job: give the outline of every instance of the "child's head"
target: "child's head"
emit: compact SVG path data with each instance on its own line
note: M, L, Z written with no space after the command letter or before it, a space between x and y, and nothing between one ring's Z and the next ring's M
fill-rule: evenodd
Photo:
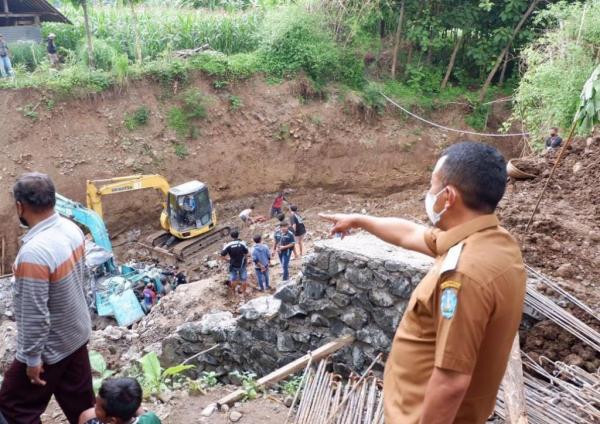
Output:
M261 235L256 235L253 237L253 241L257 244L261 243L262 239Z
M298 211L298 207L295 205L290 205L290 207L289 207L292 212L296 212Z
M284 222L285 218L285 214L281 213L277 215L277 219L281 222Z
M135 417L142 400L142 389L139 383L134 378L114 378L104 380L101 386L96 400L95 413L99 421L106 424L120 424L128 422L131 418Z

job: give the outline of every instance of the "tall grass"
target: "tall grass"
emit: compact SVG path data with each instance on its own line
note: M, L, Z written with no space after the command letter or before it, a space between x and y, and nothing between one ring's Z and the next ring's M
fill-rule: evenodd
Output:
M145 58L153 59L171 51L194 48L208 43L212 49L228 54L253 51L259 46L258 32L262 19L262 13L256 10L244 12L222 12L181 8L150 6L138 7L137 14L141 41L142 53ZM119 51L127 54L130 59L135 59L135 33L131 14L128 8L105 6L97 6L91 9L91 24L95 38L103 40ZM73 31L73 28L83 28L83 18L79 10L66 6L63 11L74 22L74 26L55 24L48 25L47 33L51 31L57 34L57 44L69 49L76 49L83 38L83 31Z

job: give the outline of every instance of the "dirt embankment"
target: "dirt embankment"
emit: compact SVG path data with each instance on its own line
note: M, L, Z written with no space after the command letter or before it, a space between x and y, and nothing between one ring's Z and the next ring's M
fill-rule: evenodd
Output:
M195 121L197 137L192 140L180 141L166 123L169 110L181 102L172 87L162 87L146 82L136 82L121 90L97 95L91 99L57 102L34 90L4 91L0 100L0 179L0 233L7 240L7 259L12 258L17 248L17 222L9 192L15 177L25 171L34 170L48 173L54 178L59 192L78 201L85 201L85 180L143 173L158 173L166 176L173 185L197 178L208 183L216 200L233 199L288 187L309 189L319 187L344 193L359 193L367 195L383 195L426 183L428 172L438 148L458 140L460 136L422 127L393 112L365 121L358 110L333 94L328 101L304 101L296 95L297 83L293 81L271 86L258 78L217 90L209 79L199 77L191 83L206 96L207 118ZM160 199L158 194L137 192L105 198L105 208L109 229L113 235L127 230L130 225L157 221ZM134 131L128 131L123 124L124 116L145 105L150 111L149 123ZM453 127L464 128L463 110L442 110L432 115L433 119ZM175 143L184 144L188 154L183 160L175 154Z

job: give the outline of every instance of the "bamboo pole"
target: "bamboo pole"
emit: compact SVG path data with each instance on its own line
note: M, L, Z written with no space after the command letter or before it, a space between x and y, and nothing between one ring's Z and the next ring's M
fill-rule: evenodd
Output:
M513 341L508 364L502 384L504 389L503 392L507 413L506 424L528 424L527 416L526 403L524 388L523 371L518 332Z
M1 254L0 271L0 275L4 275L5 273L5 238L3 235L1 243Z
M348 345L354 341L353 336L346 336L335 340L300 358L284 366L261 378L257 382L257 387L267 386L278 382L304 368L309 361L317 361L331 354ZM230 405L244 397L245 391L240 389L220 399L216 402L219 407L226 404Z

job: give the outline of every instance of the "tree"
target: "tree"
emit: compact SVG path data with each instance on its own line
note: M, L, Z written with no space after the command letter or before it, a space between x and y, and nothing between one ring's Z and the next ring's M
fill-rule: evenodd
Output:
M441 86L442 89L446 88L449 79L453 69L458 51L462 43L463 39L463 33L461 33L456 39L447 69L443 80Z
M399 18L394 40L394 45L392 62L391 73L392 78L395 78L396 72L397 60L399 47L401 36L402 27L404 16L405 4L405 0L402 0L401 3Z
M479 100L482 101L484 100L490 85L493 78L497 72L500 65L507 54L515 38L531 14L535 9L540 1L541 0L533 0L527 9L514 29L506 45L497 58L495 63L486 80L480 92Z
M87 0L67 0L72 4L77 7L82 7L83 12L84 16L84 23L86 34L87 45L88 57L88 63L91 68L95 67L94 53L92 39L90 24L89 20L88 5Z

